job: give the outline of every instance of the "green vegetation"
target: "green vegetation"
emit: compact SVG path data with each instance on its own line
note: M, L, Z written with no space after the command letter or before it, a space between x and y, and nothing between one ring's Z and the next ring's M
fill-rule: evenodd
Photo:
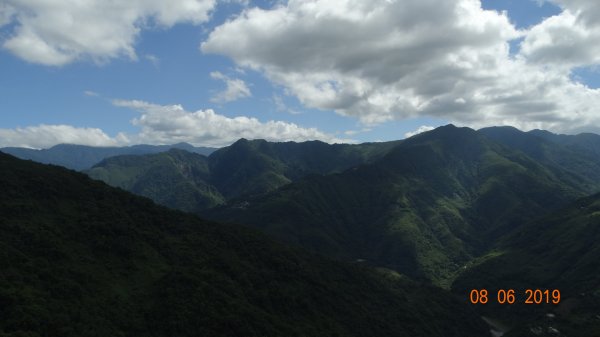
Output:
M536 130L528 132L523 132L511 127L489 127L478 131L493 140L524 153L549 169L563 181L589 194L594 193L600 190L600 143L600 135L582 134L574 136L556 135L546 131Z
M485 315L494 315L512 323L514 330L506 336L527 336L531 327L541 327L544 332L550 325L566 336L600 336L600 319L597 315L600 309L600 244L600 194L578 200L570 206L529 224L506 237L499 243L496 249L500 253L492 254L480 259L459 276L452 287L455 292L464 296L472 289L480 289L485 288L494 293L499 289L514 289L521 295L525 289L559 289L562 294L561 305L523 305L523 296L517 305L507 306L492 305L479 308ZM555 319L548 319L547 314L556 315Z
M584 193L561 179L562 175L540 164L521 152L507 148L470 129L454 127L450 125L407 139L373 162L352 168L339 173L322 176L309 176L268 194L252 198L239 198L222 207L203 212L208 216L217 219L252 225L284 241L344 260L365 260L371 264L399 271L415 279L426 280L442 286L448 286L458 271L473 258L486 252L488 247L500 237L521 226L527 220L561 207Z
M287 248L250 229L237 226L206 222L194 216L156 206L151 201L111 187L69 170L19 160L0 153L0 336L379 336L484 336L487 329L471 309L443 290L417 284L393 273L332 261L297 249Z
M600 195L585 198L558 212L563 206L600 189L600 136L588 134L574 136L556 135L540 130L525 132L505 127L474 130L449 125L402 141L370 144L280 143L242 139L207 156L180 150L106 158L88 171L87 175L176 209L199 213L212 219L249 225L295 247L287 249L249 228L204 222L190 215L167 210L74 173L1 156L0 186L6 191L0 199L0 269L0 335L111 335L376 336L385 335L438 336L485 335L486 328L469 310L474 309L496 325L511 328L505 336L552 335L555 328L564 336L600 336L600 246ZM519 303L512 305L463 306L471 289L485 288L494 296L497 289L516 289ZM561 289L562 304L522 305L525 289ZM450 289L456 295L414 281ZM343 262L334 262L318 256L315 252Z
M106 159L85 172L93 178L102 180L109 184L152 199L158 203L173 208L186 211L200 211L214 206L236 197L261 195L310 174L326 174L335 172L376 159L382 156L398 142L353 145L345 144L330 145L319 141L300 143L291 142L283 143L270 143L263 140L241 140L206 157L178 150L142 156L119 156Z
M215 186L210 184L209 164L207 158L201 155L177 149L172 149L167 152L142 156L119 156L106 159L86 172L91 177L104 181L110 185L121 188L142 196L148 197L160 204L185 211L197 211L215 206L224 202L224 198Z

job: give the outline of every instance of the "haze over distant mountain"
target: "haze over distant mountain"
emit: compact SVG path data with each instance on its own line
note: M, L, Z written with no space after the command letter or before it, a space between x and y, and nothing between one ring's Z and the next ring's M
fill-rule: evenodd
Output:
M299 250L285 247L252 230L239 226L206 222L194 216L154 205L151 201L105 185L82 174L60 168L25 161L0 153L0 314L0 336L336 336L483 336L486 331L485 324L469 308L446 291L416 284L397 274L336 262Z
M0 148L0 151L13 155L19 158L31 160L42 163L53 164L62 166L79 171L89 168L95 164L106 158L119 155L139 155L163 152L173 148L180 149L199 154L208 155L216 150L215 148L201 147L195 147L186 143L180 143L172 145L136 145L128 147L96 147L80 145L64 144L60 144L47 149L40 150L14 147Z

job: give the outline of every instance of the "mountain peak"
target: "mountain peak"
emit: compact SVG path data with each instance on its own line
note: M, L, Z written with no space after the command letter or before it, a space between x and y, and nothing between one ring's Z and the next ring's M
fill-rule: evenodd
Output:
M470 128L466 127L458 127L452 124L446 124L448 125L441 126L428 132L424 132L414 137L405 140L405 143L409 144L422 142L425 140L433 140L435 139L447 141L455 140L461 138L461 139L478 136L476 131Z
M507 126L494 126L481 128L477 131L484 131L482 132L493 131L503 131L520 132L524 132L515 127L506 125Z

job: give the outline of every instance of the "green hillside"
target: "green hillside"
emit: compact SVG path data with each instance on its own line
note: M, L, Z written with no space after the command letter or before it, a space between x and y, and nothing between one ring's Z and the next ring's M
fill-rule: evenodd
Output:
M454 283L453 290L459 294L466 294L471 289L487 289L494 292L498 289L514 289L523 294L524 289L559 289L562 296L560 305L524 305L479 307L484 314L497 316L512 324L515 330L506 336L528 336L527 332L533 327L542 327L545 332L550 325L566 336L600 336L600 264L600 194L581 199L566 208L545 217L517 231L497 245L492 252L474 262ZM557 318L550 320L546 317L551 313Z
M373 163L355 167L340 173L323 176L311 176L283 187L267 195L254 198L239 198L226 206L206 211L208 217L246 224L257 227L285 241L344 260L364 260L368 263L400 271L416 279L428 280L445 286L463 266L474 257L485 252L495 240L533 218L562 206L584 194L562 180L560 175L522 153L494 142L473 130L449 125L405 140Z
M184 211L197 211L215 206L222 203L226 200L222 195L211 183L208 159L204 156L177 149L172 149L166 152L142 156L117 156L106 159L85 172L89 176L103 181L110 185L121 188L142 196L148 197L160 204Z
M471 309L442 290L413 283L392 273L374 270L361 266L334 262L300 250L283 247L252 230L237 226L206 222L194 216L156 206L151 201L105 185L73 171L20 160L0 153L0 336L350 336L484 336L487 329Z
M513 127L491 127L478 130L489 138L514 149L521 151L547 167L564 181L577 188L590 194L600 191L600 158L595 151L595 145L600 150L600 136L582 134L574 136L568 135L556 135L546 131L536 130L528 132L523 132ZM590 142L585 141L588 138Z
M582 133L575 135L556 134L543 130L533 130L528 133L530 133L550 141L554 143L563 145L575 151L585 153L592 156L596 156L600 155L600 135L592 133Z
M184 211L197 211L209 208L239 196L253 196L267 193L310 174L326 174L339 171L380 158L399 142L376 143L355 145L343 144L331 145L317 141L298 143L292 142L272 143L261 140L250 141L242 139L229 146L216 151L207 158L202 156L178 150L141 156L118 156L106 159L85 172L93 178L152 199L160 204Z

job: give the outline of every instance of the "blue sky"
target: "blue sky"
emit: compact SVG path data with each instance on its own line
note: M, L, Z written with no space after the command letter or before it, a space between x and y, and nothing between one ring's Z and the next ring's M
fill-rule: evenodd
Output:
M319 139L330 142L361 142L399 139L449 122L476 128L493 125L512 125L525 130L540 128L562 133L597 132L600 120L595 111L599 98L600 75L597 70L600 27L587 18L599 9L595 1L457 0L440 7L435 1L400 0L396 1L330 1L235 1L189 0L136 2L114 10L99 0L80 6L45 6L42 1L9 0L0 9L0 146L48 147L63 142L97 145L159 144L186 141L197 145L224 146L241 137L269 139L273 141Z

